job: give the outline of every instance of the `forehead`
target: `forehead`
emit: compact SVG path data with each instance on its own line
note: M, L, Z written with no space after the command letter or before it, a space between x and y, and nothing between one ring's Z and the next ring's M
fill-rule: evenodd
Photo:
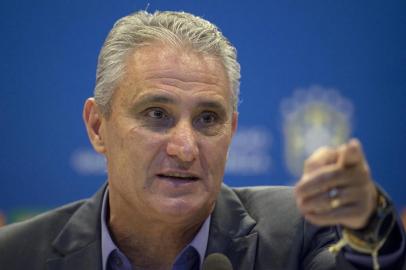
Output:
M125 75L121 83L121 88L132 89L133 94L137 94L145 86L154 84L163 86L171 87L185 91L192 91L209 90L223 96L226 100L231 102L231 89L227 74L222 63L217 57L197 52L187 46L181 48L157 43L139 48L127 58Z
M161 75L174 75L179 76L179 79L187 81L188 80L208 79L213 83L218 82L222 83L222 80L226 80L227 78L224 66L217 57L203 53L197 52L188 46L180 47L176 47L159 43L156 43L151 45L140 47L128 58L127 67L129 72L135 71L141 71L145 73L160 71Z

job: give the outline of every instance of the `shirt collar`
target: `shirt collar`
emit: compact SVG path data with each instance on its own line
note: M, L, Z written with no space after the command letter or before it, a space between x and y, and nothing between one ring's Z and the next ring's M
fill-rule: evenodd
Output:
M201 269L206 252L208 240L211 215L208 216L210 217L206 218L206 219L198 232L190 243L190 244L185 247L185 249L189 246L190 246L194 247L197 251L199 255L200 260L200 264L199 268Z
M107 269L107 261L110 254L112 252L115 250L118 250L118 248L115 244L112 239L106 222L108 217L107 215L108 209L108 187L107 187L104 193L102 202L101 221L101 237L102 259L102 269L105 270Z
M112 251L119 250L118 248L112 239L107 225L108 211L108 186L103 195L101 217L101 237L102 259L102 269L105 270L107 269L107 260ZM207 248L211 215L204 221L204 222L200 229L191 242L178 254L177 258L190 246L196 249L199 255L200 261L200 269L201 269Z

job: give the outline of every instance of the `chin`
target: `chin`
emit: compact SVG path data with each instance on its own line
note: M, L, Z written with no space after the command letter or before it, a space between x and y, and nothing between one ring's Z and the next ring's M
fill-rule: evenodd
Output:
M174 220L194 219L199 216L207 216L211 213L212 205L207 204L208 200L204 200L202 197L198 198L194 197L195 198L167 198L160 200L160 204L155 207L158 209L160 215L170 218Z

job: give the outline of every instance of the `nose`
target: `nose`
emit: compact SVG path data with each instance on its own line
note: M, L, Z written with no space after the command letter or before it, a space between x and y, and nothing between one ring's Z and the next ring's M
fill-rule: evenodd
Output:
M166 150L168 155L176 158L182 162L190 162L194 161L197 157L199 152L195 135L193 128L190 124L185 122L179 122L176 126L172 128Z

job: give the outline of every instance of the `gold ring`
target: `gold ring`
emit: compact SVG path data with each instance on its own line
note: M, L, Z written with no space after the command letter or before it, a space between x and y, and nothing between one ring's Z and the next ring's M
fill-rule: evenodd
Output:
M338 198L334 198L336 199L333 199L330 201L330 205L331 209L335 209L339 207L341 203L339 199Z

